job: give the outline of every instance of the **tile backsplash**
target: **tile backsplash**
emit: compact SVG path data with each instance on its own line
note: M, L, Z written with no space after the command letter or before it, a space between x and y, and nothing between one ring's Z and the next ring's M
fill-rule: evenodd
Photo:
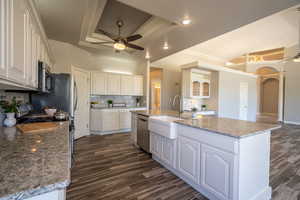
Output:
M17 101L21 101L23 103L28 103L29 101L29 95L28 93L24 93L10 92L6 92L2 90L0 90L0 101L4 100L7 101L11 101L13 97L17 97L16 98Z
M144 99L143 97L129 96L110 96L105 95L101 96L91 96L90 99L91 102L98 102L98 106L102 107L106 107L108 106L107 102L108 100L112 100L115 103L125 103L127 107L132 107L137 106L137 105L136 101L138 97L140 100L140 106L144 106L145 104Z

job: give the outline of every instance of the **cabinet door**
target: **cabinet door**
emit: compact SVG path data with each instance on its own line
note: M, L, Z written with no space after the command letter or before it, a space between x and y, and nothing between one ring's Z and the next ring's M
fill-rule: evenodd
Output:
M135 76L134 79L134 95L139 96L143 96L143 77L141 76Z
M119 111L115 110L107 110L109 111L104 111L102 114L102 131L112 131L119 130Z
M134 77L132 76L122 75L121 78L121 94L124 95L134 95Z
M106 91L107 85L107 74L105 73L96 72L92 72L91 77L92 80L91 81L92 94L100 95L104 95L108 92Z
M25 31L28 30L26 26L26 22L29 14L25 7L25 3L24 0L19 0L17 1L9 1L10 6L9 15L9 34L8 38L9 46L8 78L15 81L19 83L26 83L26 63L25 54L26 48L25 50L27 36Z
M31 67L32 71L31 86L35 88L39 87L38 86L38 49L40 38L40 37L36 31L36 29L33 29L32 32L32 63Z
M162 156L162 137L156 134L152 133L151 134L151 153L158 157L160 160Z
M196 183L198 183L199 173L199 167L200 143L198 143L198 142L185 137L178 137L178 156L177 160L178 164L177 165L177 169L185 176Z
M107 89L107 94L112 95L120 95L121 93L121 76L116 74L108 74Z
M173 140L167 139L169 138L162 137L162 151L161 158L164 162L173 167L175 167L173 163L174 159L174 145Z
M128 110L122 110L119 112L120 124L120 129L130 129L131 127L131 112Z
M201 175L200 184L205 188L223 200L232 199L232 193L233 183L232 176L233 178L233 173L234 155L226 152L221 151L213 147L205 145L202 145L201 150Z
M103 112L101 110L91 109L90 116L91 114L90 119L90 129L93 131L102 131L102 114Z
M6 63L7 53L7 31L7 23L8 25L7 18L7 6L9 3L9 1L7 0L1 0L0 3L0 77L2 77L6 78L7 74L7 67Z

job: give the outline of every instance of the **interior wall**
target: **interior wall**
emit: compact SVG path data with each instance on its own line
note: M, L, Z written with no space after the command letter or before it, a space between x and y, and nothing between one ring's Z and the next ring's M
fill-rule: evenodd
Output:
M285 96L284 117L284 121L289 123L293 123L300 124L300 91L299 93L300 79L299 77L300 73L300 63L292 62L294 61L289 61L284 65L285 75ZM297 46L292 46L294 47L286 48L286 57L290 57L294 56L299 52Z
M249 87L248 94L248 120L252 121L256 121L257 99L257 81L255 77L252 77L234 73L221 71L219 74L219 104L218 113L220 117L224 117L228 118L239 119L240 101L240 82L247 82Z
M211 73L210 88L210 97L208 99L204 99L203 102L203 103L207 105L207 109L210 110L218 111L218 105L219 107L218 103L219 95L219 72L213 72Z
M166 110L171 110L175 109L170 105L170 99L174 100L173 99L176 95L180 95L181 93L181 72L179 67L175 69L167 68L163 68L162 84L162 88L161 93L162 93L161 98L162 99L161 104L161 109ZM179 108L179 104L177 104L175 110L178 110Z
M50 46L54 55L55 59L55 64L53 67L53 71L56 73L71 73L71 66L73 66L87 70L92 70L112 72L120 73L137 74L144 75L146 70L146 60L140 60L135 57L131 56L125 56L122 54L118 54L111 51L112 54L103 53L95 51L87 51L86 49L80 48L71 44L58 41L54 40L49 40Z
M161 93L162 75L163 77L162 69L158 68L151 68L150 71L150 108L153 109L160 109L161 107ZM156 88L159 86L161 88Z

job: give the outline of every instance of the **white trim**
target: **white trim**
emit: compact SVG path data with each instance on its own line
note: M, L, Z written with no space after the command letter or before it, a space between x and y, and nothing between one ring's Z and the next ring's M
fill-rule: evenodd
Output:
M257 75L245 72L232 69L218 65L213 65L205 62L199 61L195 61L197 62L194 62L184 65L181 66L182 69L191 68L197 67L198 68L210 70L215 71L221 71L233 73L242 75L255 78L259 78L258 77Z
M300 122L286 121L283 122L286 124L299 125L300 125Z
M93 135L107 135L112 134L123 133L127 133L132 131L132 129L121 129L123 130L108 131L100 132L102 131L90 131L90 134Z

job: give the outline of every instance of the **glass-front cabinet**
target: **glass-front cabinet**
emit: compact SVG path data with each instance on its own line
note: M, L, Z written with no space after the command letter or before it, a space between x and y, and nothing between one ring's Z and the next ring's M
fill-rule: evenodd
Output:
M210 82L209 77L210 76L201 74L193 72L192 71L191 78L191 97L196 98L209 98L210 96Z

